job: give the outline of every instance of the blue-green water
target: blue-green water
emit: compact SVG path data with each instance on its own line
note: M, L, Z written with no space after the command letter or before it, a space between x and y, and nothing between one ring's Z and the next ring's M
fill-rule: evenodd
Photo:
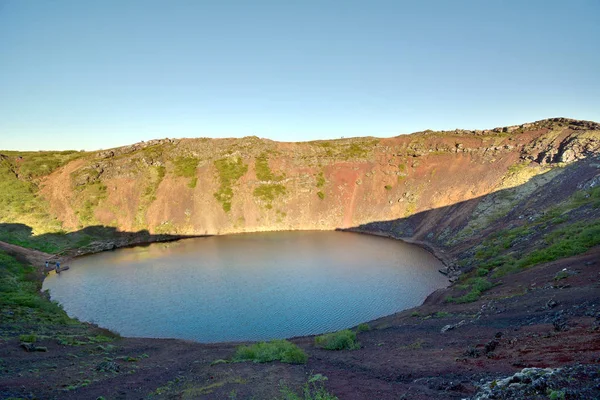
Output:
M73 260L69 270L57 275L53 272L44 280L44 289L49 289L52 299L59 301L69 315L101 326L131 337L178 338L209 342L274 339L322 333L346 328L420 304L434 290L446 286L447 281L438 271L442 263L420 247L389 239L345 232L276 232L207 237L119 250L92 255Z

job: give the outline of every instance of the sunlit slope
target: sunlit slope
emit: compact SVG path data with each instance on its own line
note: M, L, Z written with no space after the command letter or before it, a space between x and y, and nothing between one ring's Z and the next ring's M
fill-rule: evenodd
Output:
M251 137L239 139L165 139L91 153L27 153L3 152L1 167L2 185L0 223L24 223L40 233L55 230L75 231L88 226L101 225L131 232L145 229L153 233L192 235L271 230L348 228L378 221L392 221L470 201L456 216L462 226L456 238L475 234L496 218L564 172L565 166L598 154L600 147L600 125L591 122L555 119L486 131L422 132L385 139L371 137L297 143L283 143ZM497 192L505 194L492 199L488 195ZM418 232L405 232L402 236L410 237Z

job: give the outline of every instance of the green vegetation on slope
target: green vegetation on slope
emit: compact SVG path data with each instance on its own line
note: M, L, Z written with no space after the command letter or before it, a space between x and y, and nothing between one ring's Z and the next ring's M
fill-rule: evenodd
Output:
M476 252L474 258L478 263L477 268L462 277L462 283L456 286L457 289L466 291L463 295L456 297L448 297L446 301L462 303L476 301L482 293L494 286L487 276L491 275L492 280L539 264L583 253L593 247L600 244L600 220L594 219L588 221L572 223L568 215L584 206L594 209L600 208L600 187L587 190L581 190L576 192L566 201L549 209L540 217L531 221L527 221L523 225L500 231L491 235L480 245L475 248ZM524 250L517 250L524 241L528 243Z
M76 213L80 222L80 227L89 226L98 223L94 215L95 208L99 205L100 201L107 197L107 187L102 182L98 181L83 187L80 191L82 192L78 197L83 200L82 206L76 210Z
M196 169L200 160L194 157L177 157L173 162L175 167L174 174L181 177L192 178L187 186L190 188L195 188L197 183Z
M114 335L104 330L99 330L70 318L58 304L49 300L46 295L40 293L42 282L38 277L35 267L21 263L11 256L0 251L0 307L2 318L0 318L0 338L9 339L17 336L26 341L33 342L47 338L56 339L59 343L67 345L75 345L111 341Z
M315 346L328 350L346 350L344 349L352 350L360 348L360 344L357 340L356 333L348 329L340 331L326 334L315 337Z
M371 138L355 138L351 139L346 139L330 141L320 141L308 142L319 147L324 151L326 157L339 158L344 160L355 159L363 159L369 156L375 146L379 143L379 139Z
M5 253L0 251L0 296L0 308L2 311L3 319L7 322L18 323L23 326L26 321L34 321L38 319L44 323L69 324L71 321L63 310L55 303L49 301L38 294L41 287L41 281L36 279L35 270L32 266L23 265L12 257ZM5 332L0 332L4 336Z
M136 214L135 221L136 226L140 229L146 228L146 212L148 208L156 199L157 190L165 176L166 172L166 168L163 166L158 166L154 167L150 167L148 171L150 175L147 179L147 184L141 196Z
M218 191L214 193L214 196L222 206L225 212L229 212L231 208L233 196L233 185L247 172L248 166L244 164L241 158L238 157L234 158L223 158L215 161L214 164L216 168L220 182L220 186Z
M272 203L277 197L286 194L286 189L284 185L277 183L263 183L256 187L253 192L253 195L266 203L265 207L268 209L272 209ZM285 178L285 174L275 175L270 168L268 164L267 154L263 153L255 159L255 165L256 177L261 181L278 182Z
M48 205L38 194L40 178L49 174L66 163L82 156L84 153L73 151L51 152L11 152L3 152L0 156L0 222L22 223L32 227L36 233L55 232L60 230L62 226L60 222L48 213ZM0 231L0 238L4 235Z
M258 180L265 181L280 181L285 178L285 174L275 175L270 168L268 163L268 159L266 153L262 153L262 154L255 158L255 166L256 176Z
M321 171L317 176L316 187L318 188L322 188L326 182L323 171Z
M268 342L262 342L247 346L241 346L237 347L233 360L238 362L243 361L253 361L259 363L269 362L278 360L284 363L299 364L303 364L307 362L308 357L304 351L294 344L286 340L275 340Z
M263 201L267 203L266 208L272 208L272 203L275 198L286 193L286 189L284 185L278 184L263 184L254 189L253 194L254 196L259 198Z
M14 152L16 151L1 152L10 159L16 170L20 179L25 180L30 180L48 175L60 167L78 158L82 157L85 153L72 150L67 151L50 151L28 152Z

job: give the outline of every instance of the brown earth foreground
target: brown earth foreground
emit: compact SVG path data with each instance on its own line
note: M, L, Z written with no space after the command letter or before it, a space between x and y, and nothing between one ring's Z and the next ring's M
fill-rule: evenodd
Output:
M450 288L435 292L419 307L370 322L371 330L359 333L360 350L330 351L315 348L313 336L291 339L310 356L306 365L292 365L275 362L260 364L250 362L210 364L214 361L231 358L235 350L235 343L203 344L178 340L118 338L106 346L95 344L61 345L51 338L38 341L35 345L47 347L47 352L25 352L17 338L0 341L0 398L81 399L208 398L267 399L280 398L281 381L291 388L299 388L312 373L327 376L326 388L341 399L429 399L465 398L474 396L479 389L477 385L514 374L526 367L557 367L576 364L595 365L596 376L584 375L573 383L575 396L569 396L569 387L564 388L568 398L598 398L600 394L597 372L600 367L600 249L598 245L585 254L537 266L510 276L499 285L486 292L478 301L466 304L449 304L443 300L456 289ZM39 253L3 245L4 250L35 261ZM555 276L565 268L569 277L556 281ZM101 371L103 365L108 366L116 371ZM107 354L115 361L111 364L105 362Z

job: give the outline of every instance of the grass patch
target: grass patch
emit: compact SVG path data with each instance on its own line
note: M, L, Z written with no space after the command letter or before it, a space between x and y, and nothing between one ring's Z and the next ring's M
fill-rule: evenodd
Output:
M326 334L315 337L315 346L328 350L354 350L360 348L360 344L357 340L356 333L348 329L340 331Z
M317 188L321 188L325 185L326 181L324 177L324 174L321 170L317 176L316 182L316 186Z
M191 178L187 185L190 188L195 188L197 184L196 170L200 159L193 157L178 157L173 161L174 167L174 174L179 177Z
M19 336L19 340L22 342L29 343L34 343L37 339L37 335L33 334L24 334Z
M512 165L508 167L508 173L513 175L517 174L526 168L531 164L527 161L523 161Z
M302 386L300 395L285 385L283 383L281 387L282 400L338 400L337 397L327 391L324 384L328 378L320 374L316 374L310 376L305 384Z
M384 186L385 190L390 191L392 188L392 186L390 185L386 185Z
M304 351L294 344L286 340L274 340L269 342L262 342L247 346L241 346L237 347L236 352L233 358L234 362L249 361L253 361L259 363L263 363L278 360L284 363L297 364L306 364L308 357Z
M371 327L366 323L362 323L357 326L356 331L358 333L369 331L371 330Z
M0 337L4 339L18 337L23 342L33 342L42 337L51 335L55 337L60 330L81 328L85 331L85 326L74 320L70 319L61 307L55 302L51 302L44 294L40 292L42 283L34 267L19 262L7 254L0 251L0 310L2 310L2 317L0 323Z
M321 191L319 191L318 190L317 195L322 201L325 197L325 194Z
M97 221L94 215L94 211L101 201L107 197L107 189L106 185L99 181L90 184L85 186L85 187L78 197L84 198L82 206L76 211L79 221L82 226L88 226L97 223Z
M379 143L379 140L375 139L370 140L366 140L358 142L353 142L348 145L344 148L342 153L346 159L355 158L366 158L369 154L373 147Z
M256 198L257 197L270 205L277 197L285 194L286 190L285 186L280 184L262 184L254 189L253 194Z
M260 154L255 160L255 170L257 179L263 181L281 181L285 176L284 174L280 175L275 175L270 168L268 162L267 154L265 153Z
M446 302L455 303L468 303L473 302L478 300L482 294L484 292L490 289L494 286L492 282L489 281L485 278L479 277L475 277L467 280L461 288L463 289L470 290L469 292L461 296L457 297L448 296L446 299Z
M246 164L244 164L241 158L238 157L234 158L225 158L217 160L214 163L220 182L219 190L213 194L219 203L221 203L222 207L225 212L229 212L231 208L233 196L233 185L246 173L248 168Z
M592 247L600 244L600 221L596 220L591 222L578 222L562 228L557 229L545 235L543 239L543 244L537 249L517 259L504 259L504 263L496 268L494 273L494 277L500 277L512 272L514 272L540 264L583 253Z
M190 178L194 177L196 174L196 169L200 159L193 157L177 157L173 162L175 168L174 173L176 176Z

